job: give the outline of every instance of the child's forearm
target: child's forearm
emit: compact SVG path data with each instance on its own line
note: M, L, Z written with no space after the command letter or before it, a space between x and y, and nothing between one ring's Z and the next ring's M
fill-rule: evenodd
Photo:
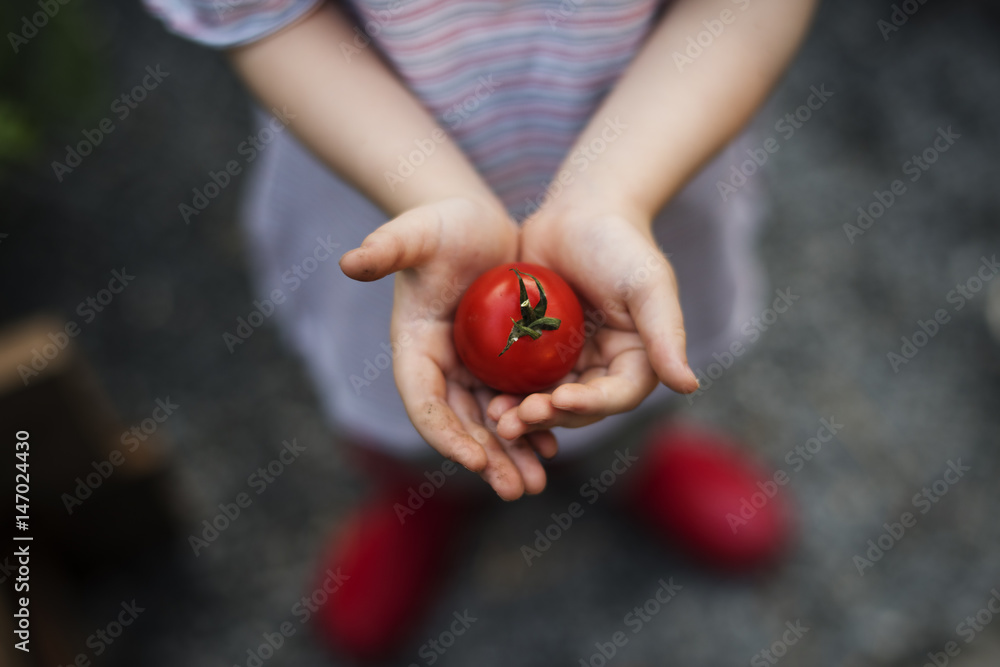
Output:
M573 176L572 182L554 201L554 209L601 203L635 213L635 218L649 220L698 169L739 132L768 94L795 51L804 34L814 7L815 0L677 0L582 134L563 168ZM709 44L690 48L689 36L697 45L700 31L714 37ZM702 34L702 43L710 41Z
M392 216L421 204L458 195L493 199L490 191L455 144L389 70L372 47L351 54L350 61L341 50L341 44L354 45L352 27L340 11L327 5L274 35L229 52L235 68L266 107L288 110L289 127L315 154ZM399 161L418 149L417 141L431 154L407 176L397 173Z

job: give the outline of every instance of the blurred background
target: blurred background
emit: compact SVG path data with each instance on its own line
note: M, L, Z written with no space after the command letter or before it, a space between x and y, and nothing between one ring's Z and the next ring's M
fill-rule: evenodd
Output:
M441 665L578 665L586 662L666 577L684 588L613 660L620 665L853 665L1000 665L1000 622L986 606L1000 585L1000 448L1000 285L989 262L1000 252L997 119L1000 106L1000 15L990 3L927 1L893 31L891 2L825 2L801 54L755 122L762 137L778 136L780 148L752 178L768 185L773 204L760 246L772 286L802 296L702 396L676 405L677 417L736 433L758 459L792 477L783 491L797 512L798 539L781 568L748 578L720 578L621 521L608 503L597 503L545 556L526 568L519 547L577 496L578 478L557 481L544 495L493 509L466 542L460 567L397 664L428 664L417 649L448 626L453 612L468 609L480 621L436 662ZM68 2L28 40L22 18L38 11L36 3L18 0L0 7L7 44L0 51L0 367L0 419L5 443L31 424L34 652L28 658L4 646L9 664L66 665L81 655L96 665L247 665L265 634L292 620L297 630L265 665L343 665L291 610L311 590L326 541L366 489L323 419L302 368L268 322L231 355L221 336L253 307L244 244L237 222L241 174L186 225L177 209L235 154L251 130L249 98L220 55L170 36L132 0ZM195 557L189 539L294 437L306 450ZM797 470L785 458L815 434L823 417L844 427ZM804 104L814 86L833 94L790 134L775 125ZM949 130L956 136L913 181L905 163ZM768 656L788 622L809 628L800 641ZM0 564L5 620L14 605L10 557ZM889 208L873 207L895 178L907 184ZM932 336L913 336L930 320L942 308L949 317ZM906 511L917 518L901 537L884 536ZM130 106L112 102L146 80L146 91ZM89 136L93 153L74 159L66 150ZM967 469L954 483L936 483L959 461ZM119 633L109 626L122 616L135 619ZM17 371L28 359L40 376ZM926 487L934 502L914 503ZM874 216L859 225L859 206Z

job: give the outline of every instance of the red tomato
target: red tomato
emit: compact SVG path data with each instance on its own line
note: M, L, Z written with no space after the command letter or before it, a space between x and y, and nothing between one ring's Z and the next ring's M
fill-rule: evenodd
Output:
M553 271L539 265L517 262L494 267L477 278L463 295L455 314L454 341L458 355L469 370L488 386L505 393L526 394L543 390L553 385L573 368L582 349L583 312L578 299L567 283ZM523 303L522 289L527 296L527 303ZM540 298L539 282L545 299Z

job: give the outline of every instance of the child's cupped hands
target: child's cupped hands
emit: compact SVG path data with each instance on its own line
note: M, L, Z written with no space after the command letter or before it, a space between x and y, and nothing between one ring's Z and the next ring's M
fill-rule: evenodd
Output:
M409 417L420 435L440 454L480 474L502 499L513 500L525 493L540 493L546 484L546 476L535 452L555 454L555 439L549 431L540 428L508 440L497 436L494 425L486 420L486 407L497 394L470 374L457 357L452 335L454 313L462 293L485 270L517 258L518 228L497 201L465 196L429 203L407 211L371 233L360 246L341 257L340 266L348 277L367 282L395 273L390 337L395 351L394 378Z
M439 453L479 474L501 497L508 500L543 491L547 478L536 454L551 458L558 450L552 427L582 427L611 415L632 410L661 382L679 393L690 393L699 386L686 361L685 332L673 269L653 239L647 218L594 208L555 212L543 210L518 227L496 201L464 196L418 206L383 225L340 259L343 272L356 280L371 281L396 273L390 336L395 350L394 377L409 417L421 436ZM500 394L476 379L461 363L453 344L453 318L459 299L474 279L489 268L516 260L546 265L567 280L583 301L587 318L599 327L585 342L575 369L549 391L523 396Z

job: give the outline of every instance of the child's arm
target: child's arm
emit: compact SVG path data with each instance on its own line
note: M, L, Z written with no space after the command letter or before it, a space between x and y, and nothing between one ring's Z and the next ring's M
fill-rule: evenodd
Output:
M432 140L433 132L442 132L428 113L387 67L373 46L345 56L341 44L355 45L351 24L339 10L327 4L280 31L253 43L228 51L235 68L266 108L286 109L292 118L288 128L314 153L390 215L396 215L422 204L455 196L476 196L492 204L496 203L491 191L452 141L435 142L435 152L402 183L387 184L385 172L395 172L400 156L405 156L417 148L414 141Z
M629 127L577 178L572 194L594 196L608 202L617 201L634 209L645 218L651 218L714 154L734 138L761 105L799 47L816 4L815 0L677 0L669 9L646 45L577 141L577 148L588 144L603 133L606 119L619 117ZM689 39L707 30L702 21L718 20L723 11L729 11L733 19L695 61L677 65L674 53L687 57ZM571 205L573 197L563 195L560 203Z
M408 414L421 436L442 454L479 473L504 499L541 491L545 484L545 473L530 447L551 447L552 434L541 432L517 442L501 442L484 426L481 408L489 400L457 359L451 336L455 288L462 290L485 269L515 259L518 231L497 199L451 140L435 141L444 134L421 105L392 74L372 47L353 54L349 62L341 51L341 43L353 44L352 27L338 10L326 6L273 35L229 52L236 68L266 107L282 110L291 118L289 128L318 156L394 218L367 237L362 246L343 255L340 264L345 274L357 280L374 280L396 272L391 338L399 352L393 361L396 382ZM395 171L400 157L414 151L416 141L434 141L434 152L413 174L392 188L383 173ZM432 304L446 298L452 307L443 312Z
M814 8L814 0L677 0L577 141L570 155L592 155L585 170L569 159L562 167L574 180L525 224L522 234L522 259L549 265L569 280L592 304L604 310L609 324L596 335L594 348L585 351L583 365L590 368L578 382L562 385L550 395L533 395L520 403L508 396L495 398L488 412L500 421L497 432L506 438L556 426L580 426L635 407L660 381L678 392L691 393L698 385L687 363L684 325L672 270L651 236L651 220L668 199L742 128L763 101L798 47ZM692 62L676 62L674 53L687 57L688 39L707 29L704 20L723 30ZM647 275L651 278L622 291L622 280ZM600 155L587 148L592 145L607 147Z

